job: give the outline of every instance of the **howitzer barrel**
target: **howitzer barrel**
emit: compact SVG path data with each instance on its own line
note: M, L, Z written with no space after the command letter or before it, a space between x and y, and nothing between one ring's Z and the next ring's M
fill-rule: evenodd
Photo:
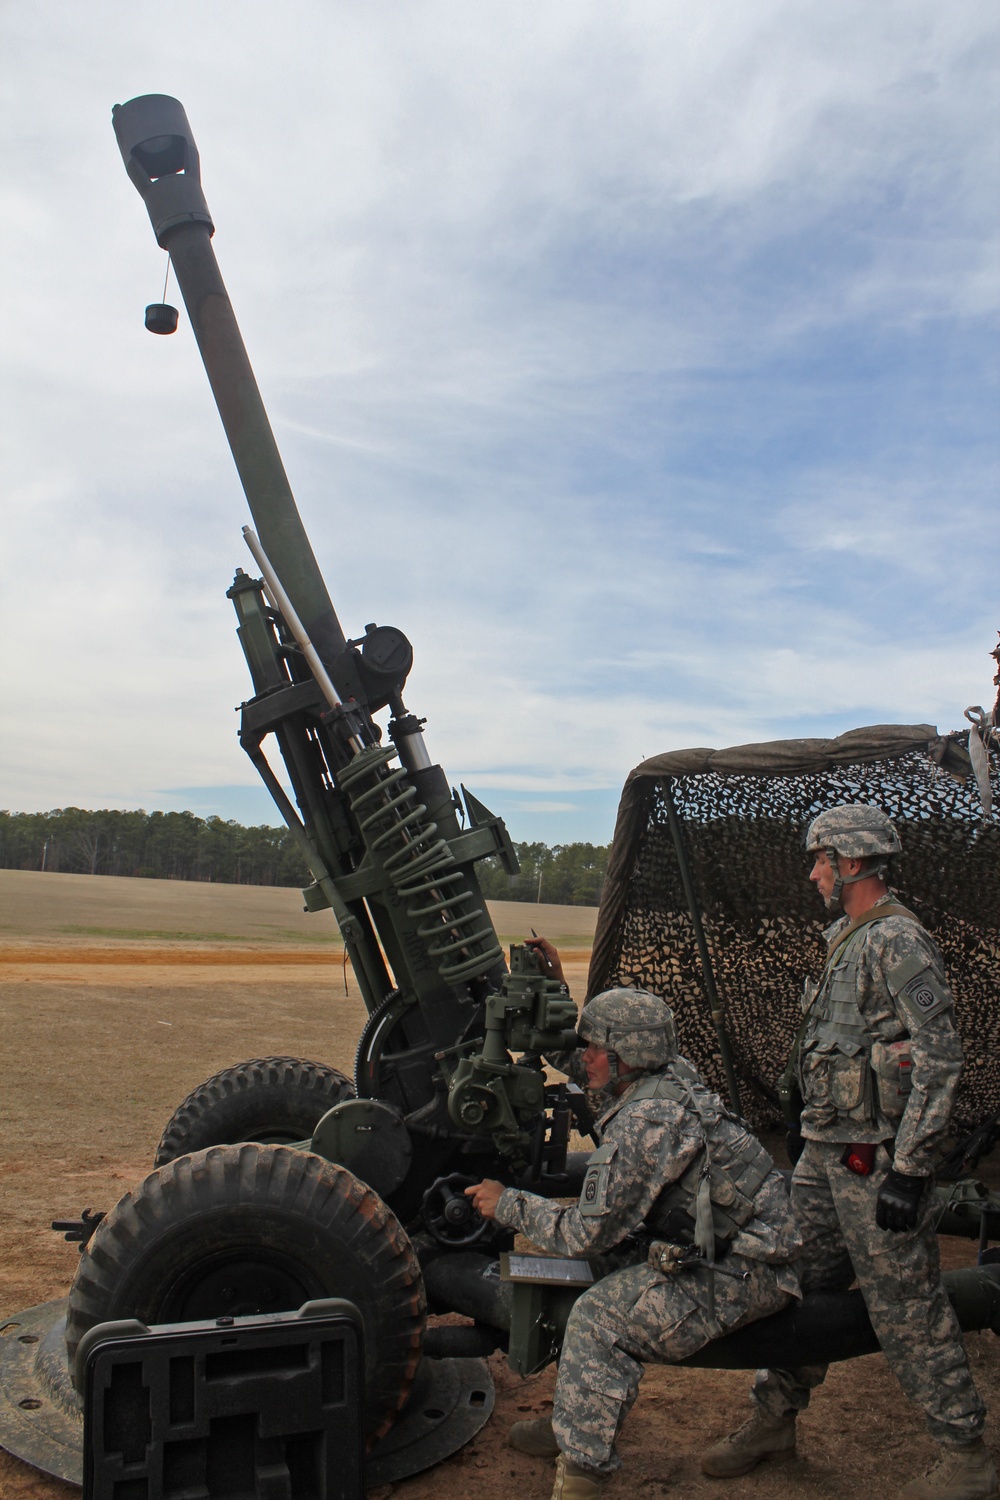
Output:
M322 659L331 662L345 647L345 638L300 517L223 279L210 242L214 227L201 186L198 152L183 106L170 96L148 94L113 108L113 125L128 174L145 201L158 243L168 251L260 539Z

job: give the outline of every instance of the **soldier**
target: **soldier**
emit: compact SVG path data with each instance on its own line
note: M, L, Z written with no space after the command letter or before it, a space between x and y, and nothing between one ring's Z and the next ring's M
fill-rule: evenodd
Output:
M963 1063L940 951L912 914L893 901L887 883L889 862L902 846L885 812L867 805L841 805L819 815L808 828L805 846L814 859L810 876L829 909L845 912L827 931L828 959L819 983L806 985L797 1063L804 1148L792 1175L791 1202L803 1236L802 1291L844 1291L856 1276L884 1354L905 1392L921 1409L942 1453L928 1474L905 1485L899 1500L998 1500L997 1473L982 1439L985 1412L971 1377L960 1330L940 1280L931 1188L935 1154L947 1128ZM703 1472L718 1477L744 1474L762 1460L795 1453L795 1419L826 1375L826 1366L759 1371L752 1392L754 1413L738 1430L709 1449L702 1459Z
M586 1004L578 1022L589 1089L601 1098L600 1147L590 1158L579 1202L569 1207L489 1180L467 1190L481 1214L523 1234L543 1250L563 1255L587 1255L614 1249L631 1232L638 1232L611 1272L578 1299L570 1317L559 1363L552 1418L514 1424L509 1441L523 1453L558 1459L553 1500L600 1500L603 1478L621 1466L614 1448L617 1434L636 1397L645 1361L672 1362L684 1358L713 1338L781 1309L800 1295L792 1263L799 1244L784 1185L765 1150L677 1052L672 1010L658 997L635 989L614 989ZM547 968L561 977L557 954Z

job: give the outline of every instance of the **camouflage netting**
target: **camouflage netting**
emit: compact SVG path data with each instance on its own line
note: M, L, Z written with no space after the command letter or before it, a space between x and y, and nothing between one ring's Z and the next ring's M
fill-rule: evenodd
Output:
M820 972L826 952L821 933L830 920L809 881L803 829L819 811L845 801L877 803L893 818L904 846L893 876L894 889L934 936L944 953L967 1057L956 1114L955 1129L966 1132L1000 1107L1000 826L985 818L963 735L940 737L930 725L860 728L833 740L782 741L721 751L698 749L653 757L631 772L623 792L595 938L587 994L618 985L645 987L665 997L675 1009L680 1047L724 1096L728 1095L723 1060L669 817L673 800L718 995L722 1002L743 1112L756 1129L780 1124L774 1088L801 1017L798 1001L805 976ZM994 805L1000 807L1000 777L995 759L991 765Z

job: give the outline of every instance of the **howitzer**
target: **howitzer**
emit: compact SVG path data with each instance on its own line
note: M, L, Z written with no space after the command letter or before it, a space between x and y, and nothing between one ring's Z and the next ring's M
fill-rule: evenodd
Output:
M533 989L531 956L521 954L515 979L508 982L503 956L476 877L476 861L495 855L512 875L517 861L503 823L463 788L464 808L426 749L422 720L406 708L402 694L414 655L407 637L395 627L369 624L357 639L346 639L299 516L211 244L214 228L201 185L198 151L182 105L166 96L144 96L113 110L114 127L126 169L146 204L158 243L168 251L257 529L243 528L263 579L239 571L229 592L255 693L241 709L240 740L301 847L315 880L304 894L308 909L332 908L371 1019L360 1046L357 1094L385 1101L429 1146L414 1154L404 1181L385 1195L409 1219L430 1184L462 1154L506 1158L515 1172L529 1166L546 1104L536 1063L513 1064L508 1045L530 1052L565 1045L576 1015L564 992L538 975ZM294 806L264 754L263 740L273 733L294 792ZM507 1036L521 1022L529 993L534 1022L532 1036ZM374 715L388 708L387 745Z
M572 1191L571 1127L590 1129L582 1090L545 1081L542 1058L576 1045L576 1010L563 984L545 975L530 947L513 947L509 972L475 872L479 860L494 857L513 875L518 863L503 823L463 787L461 799L428 753L420 720L403 700L414 652L404 633L393 626L369 624L353 639L343 631L299 516L211 243L214 227L201 185L198 153L184 109L169 96L147 96L116 107L112 118L123 160L147 207L157 241L169 254L251 511L244 533L261 577L238 570L229 592L254 691L241 708L239 738L302 850L314 880L304 893L307 909L334 913L368 1013L352 1080L330 1067L294 1058L256 1059L225 1070L196 1089L167 1124L151 1175L101 1220L80 1221L81 1264L70 1299L65 1332L70 1358L93 1323L123 1317L158 1324L276 1312L335 1292L359 1306L364 1323L369 1438L374 1441L392 1425L420 1371L426 1304L422 1266L472 1245L498 1248L505 1234L477 1214L462 1188L489 1175L542 1192ZM290 799L264 750L273 735L293 792ZM154 332L172 332L174 311L153 306L145 319ZM452 1441L437 1434L439 1457L470 1436L468 1427ZM462 1307L456 1282L445 1306Z

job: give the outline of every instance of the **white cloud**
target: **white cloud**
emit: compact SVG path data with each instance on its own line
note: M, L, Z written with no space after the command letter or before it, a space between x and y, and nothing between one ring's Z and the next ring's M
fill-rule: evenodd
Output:
M961 706L990 697L997 432L985 392L996 376L997 236L996 16L975 3L723 0L709 8L652 0L531 6L521 0L265 5L262 0L161 6L53 3L5 10L5 217L4 448L6 701L0 802L23 807L147 798L149 787L232 785L246 778L231 708L248 691L224 591L243 555L244 504L190 331L154 340L141 329L142 306L160 296L164 261L114 146L110 104L145 91L174 92L186 105L198 141L219 256L307 526L348 630L376 617L402 625L418 649L410 697L451 777L555 795L618 784L638 758L687 743L723 744L892 718L955 722Z

